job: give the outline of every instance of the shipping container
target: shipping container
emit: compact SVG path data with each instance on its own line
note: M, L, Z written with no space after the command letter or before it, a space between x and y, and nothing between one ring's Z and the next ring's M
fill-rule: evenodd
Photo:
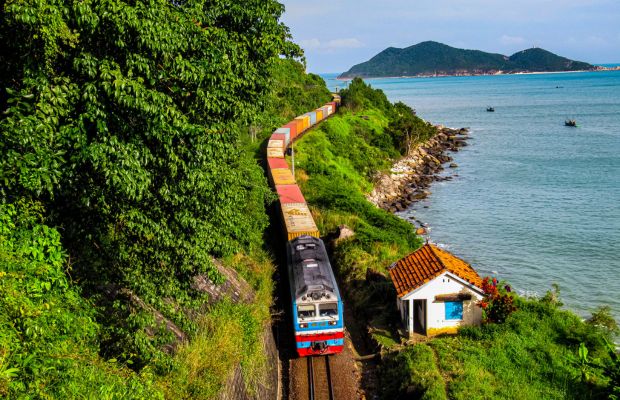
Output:
M273 133L270 138L272 140L281 140L284 142L286 141L286 137L284 134L278 133Z
M276 190L278 194L281 204L290 203L306 203L305 199L298 185L294 184L289 184L287 185L276 185Z
M310 125L310 117L307 115L302 115L295 118L296 119L294 120L301 121L301 128L302 126L301 132L302 132L307 129ZM298 131L298 135L300 133L299 129Z
M271 169L270 171L272 182L276 185L293 185L296 183L294 178L290 169L286 168L280 168L276 169Z
M303 118L304 124L304 128L306 129L310 128L311 124L310 122L311 122L309 115L302 115L301 117Z
M306 115L310 118L310 126L312 126L316 124L317 120L316 112L314 111L312 111L305 114Z
M320 238L320 234L313 219L310 211L306 203L282 203L280 204L283 217L284 225L288 240L290 240L303 235L309 235L315 237Z
M278 140L270 139L268 142L268 147L269 149L274 148L276 148L282 151L283 152L285 151L284 140Z
M290 131L290 140L292 140L296 137L298 133L297 128L297 122L293 121L290 121L290 122L282 126L282 128L288 128Z
M317 122L322 120L324 119L323 110L320 108L315 110Z
M284 151L283 147L268 147L267 150L267 157L270 158L284 158Z
M304 129L305 131L304 123L304 119L300 117L296 117L293 121L297 124L297 129L296 131L298 136L303 133Z
M331 104L327 104L329 105L326 105L327 111L328 109L328 114L330 115L334 113L334 109L332 105Z
M286 146L288 146L290 142L291 138L290 132L290 128L286 128L282 127L281 128L277 128L274 132L274 134L279 134L284 135L285 145Z
M270 170L282 168L280 169L288 169L289 167L285 159L281 158L267 158L269 167Z

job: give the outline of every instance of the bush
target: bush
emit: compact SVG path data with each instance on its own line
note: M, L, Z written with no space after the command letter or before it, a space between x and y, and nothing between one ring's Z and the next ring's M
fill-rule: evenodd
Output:
M64 271L68 268L65 252L60 243L60 235L58 231L42 224L43 207L35 203L19 202L15 204L0 204L0 397L17 398L129 398L137 399L162 398L161 394L153 387L149 373L137 375L113 359L105 361L98 356L100 326L95 322L96 314L94 306L80 296L80 291L67 278Z

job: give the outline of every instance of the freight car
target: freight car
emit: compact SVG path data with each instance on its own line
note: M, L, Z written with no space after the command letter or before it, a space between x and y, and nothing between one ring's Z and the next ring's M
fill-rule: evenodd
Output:
M340 102L340 96L334 94L333 101L317 109L297 117L276 130L269 139L267 149L268 173L270 181L278 195L283 228L287 243L287 263L292 305L293 324L297 352L301 356L333 354L342 351L344 343L344 327L342 301L337 286L320 234L305 200L285 159L286 149L305 131L334 113Z

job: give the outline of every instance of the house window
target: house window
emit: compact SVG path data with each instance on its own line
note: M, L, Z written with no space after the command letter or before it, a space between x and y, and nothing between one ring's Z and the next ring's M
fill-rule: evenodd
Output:
M452 302L445 302L445 320L463 320L463 301L454 301Z

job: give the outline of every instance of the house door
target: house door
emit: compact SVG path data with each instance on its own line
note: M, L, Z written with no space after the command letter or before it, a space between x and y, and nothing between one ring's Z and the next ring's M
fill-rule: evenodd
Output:
M414 332L425 335L426 333L426 300L415 300L413 305L414 309Z

